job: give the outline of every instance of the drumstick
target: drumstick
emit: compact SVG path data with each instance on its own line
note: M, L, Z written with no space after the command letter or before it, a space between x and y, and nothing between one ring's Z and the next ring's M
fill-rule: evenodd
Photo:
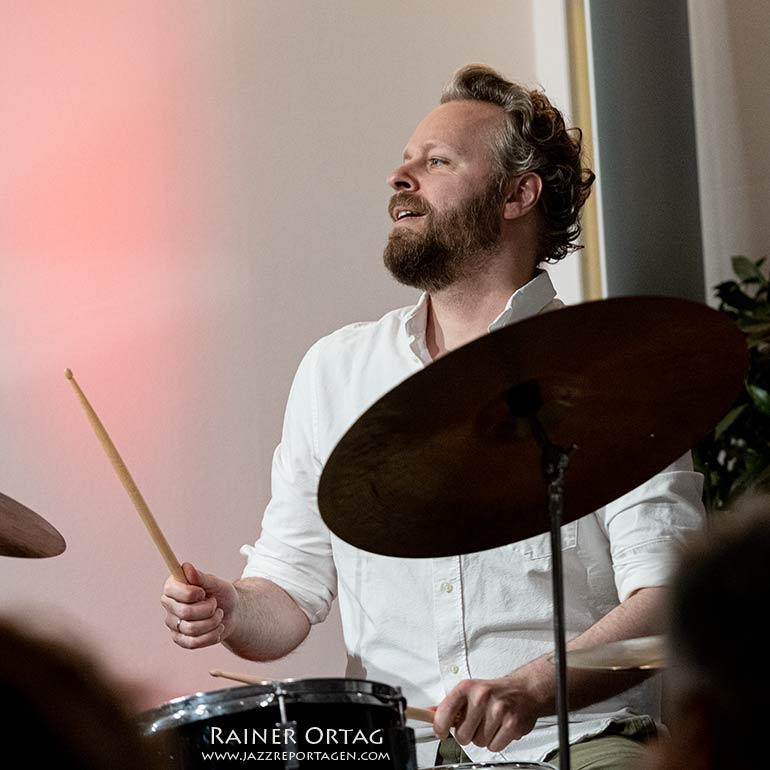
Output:
M183 583L187 582L180 564L167 541L107 432L74 377L70 369L66 369L65 376L69 379L96 434L115 471L132 501L157 548L174 578Z
M407 719L433 724L435 716L435 712L429 709L407 706L405 710L405 715Z
M235 673L218 670L210 670L209 674L213 677L225 678L247 684L269 684L274 682L275 680L271 679L267 679L245 674Z
M271 684L274 680L270 679L266 679L250 675L237 673L227 672L219 670L210 670L209 674L214 677L225 678L247 684ZM428 709L407 706L405 710L405 715L407 719L430 723L434 722L435 713Z

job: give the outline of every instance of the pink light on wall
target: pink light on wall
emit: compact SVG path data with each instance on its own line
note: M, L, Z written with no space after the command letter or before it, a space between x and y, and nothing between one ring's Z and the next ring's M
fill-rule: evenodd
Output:
M128 4L29 2L0 4L0 110L3 136L0 145L0 290L6 322L3 334L8 340L4 356L17 372L78 365L78 359L99 357L105 366L162 368L159 362L173 357L164 328L178 301L182 256L201 219L194 180L198 170L194 140L198 97L189 26L183 4L141 1Z

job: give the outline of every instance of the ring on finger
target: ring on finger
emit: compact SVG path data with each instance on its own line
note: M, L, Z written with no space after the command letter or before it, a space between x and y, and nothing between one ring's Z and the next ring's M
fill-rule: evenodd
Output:
M177 621L176 628L176 632L181 634L180 627L182 620L180 617Z

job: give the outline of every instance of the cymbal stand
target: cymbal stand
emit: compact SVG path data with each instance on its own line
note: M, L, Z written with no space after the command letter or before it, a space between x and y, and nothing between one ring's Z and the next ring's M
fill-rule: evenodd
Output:
M536 416L543 404L539 386L534 380L511 387L506 396L506 402L514 417L524 417L528 419L533 434L541 450L541 469L548 486L548 506L550 521L550 539L552 558L552 588L554 611L554 636L556 675L556 704L559 744L559 763L561 770L570 770L566 653L564 609L564 585L562 555L561 526L564 504L564 477L572 454L578 446L562 447L551 442L542 424Z

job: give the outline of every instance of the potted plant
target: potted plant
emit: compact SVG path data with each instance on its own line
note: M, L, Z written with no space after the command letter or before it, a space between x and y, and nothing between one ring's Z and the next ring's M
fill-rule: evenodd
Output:
M764 268L765 258L753 261L743 256L732 257L732 267L737 279L724 282L715 287L715 293L719 300L719 308L734 320L746 336L750 359L750 369L742 391L733 406L712 432L697 444L693 451L696 468L704 474L704 503L709 511L723 509L737 496L751 489L767 489L770 485L770 299L769 295L770 284Z

